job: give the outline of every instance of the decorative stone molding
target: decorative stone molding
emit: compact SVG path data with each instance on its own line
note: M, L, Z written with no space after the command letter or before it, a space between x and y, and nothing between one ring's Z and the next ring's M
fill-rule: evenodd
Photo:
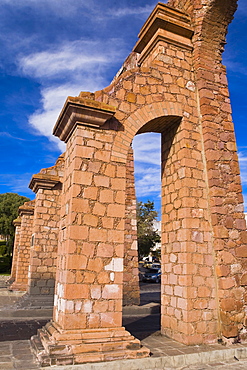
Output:
M27 202L23 204L23 205L19 207L19 215L20 217L24 215L33 215L34 213L34 201L30 201L32 202Z
M181 47L185 49L192 50L193 48L191 40L194 32L190 24L190 18L187 14L183 13L178 10L161 3L158 3L154 10L149 17L142 28L138 36L139 40L134 47L133 51L141 54L138 63L140 65L158 42L163 41Z
M57 184L61 183L60 180L61 179L57 176L52 176L48 174L34 174L30 182L29 187L33 192L37 193L39 189L46 189L50 190L54 188Z
M13 224L15 227L20 226L21 226L21 218L18 216L14 221L13 219Z
M84 99L80 97L68 97L66 101L59 117L55 125L53 132L54 135L60 138L61 141L67 142L73 131L77 125L85 125L94 127L98 128L104 125L106 121L110 119L116 112L116 108L112 106L93 100L89 99Z

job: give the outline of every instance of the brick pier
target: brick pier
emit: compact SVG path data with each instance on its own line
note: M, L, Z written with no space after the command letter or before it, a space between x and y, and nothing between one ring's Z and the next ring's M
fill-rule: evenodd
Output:
M220 339L226 342L244 341L246 332L247 236L237 154L225 68L220 61L228 25L236 9L236 0L170 0L167 5L159 2L139 33L139 39L110 86L94 93L82 92L76 97L68 97L54 128L54 135L66 143L66 151L54 168L43 170L32 178L30 186L36 193L33 222L28 235L33 237L30 251L29 290L52 295L55 286L53 318L32 340L39 359L45 365L72 364L149 356L149 350L143 346L122 327L122 297L127 304L139 302L136 236L135 200L132 151L131 146L134 136L146 132L159 132L162 137L162 279L161 302L161 333L185 344L215 343ZM13 268L19 271L18 257L15 253ZM55 173L60 165L59 174Z

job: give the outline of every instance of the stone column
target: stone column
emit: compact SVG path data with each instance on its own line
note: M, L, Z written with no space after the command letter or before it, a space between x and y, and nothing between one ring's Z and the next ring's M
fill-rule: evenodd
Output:
M162 310L161 319L162 333L167 335L185 344L194 344L216 341L218 336L218 320L215 273L209 218L206 181L201 151L201 139L197 132L196 125L191 124L185 117L180 123L171 126L162 137L162 278L162 290L161 294Z
M40 341L44 348L43 352L37 351L37 356L42 363L48 365L71 364L112 360L122 358L133 358L147 356L150 352L145 348L140 348L140 342L128 333L122 326L122 302L125 205L123 197L125 189L125 166L110 162L110 157L115 131L101 129L102 125L114 115L114 108L95 101L78 98L68 98L53 132L68 144L65 156L65 170L61 218L61 242L58 249L58 265L53 320L40 330L38 336L32 339L33 346L40 349Z
M235 342L246 338L247 325L246 320L246 310L247 268L246 264L247 250L247 235L240 174L234 129L232 120L226 69L222 64L222 53L225 43L225 37L228 25L231 20L236 9L236 0L226 2L207 2L199 5L195 20L197 27L193 53L194 61L194 68L197 84L198 109L200 116L200 128L203 141L203 152L206 177L210 219L210 225L212 232L213 255L217 282L217 289L219 325L220 335L223 341ZM200 17L202 8L204 16Z
M139 273L138 264L137 232L136 207L135 185L134 178L134 166L133 151L131 147L128 154L126 170L126 209L125 232L125 236L124 263L124 271L123 280L124 284L123 289L123 305L139 305L140 303Z
M41 173L33 176L29 186L36 194L36 200L34 213L33 230L32 243L30 251L30 263L28 279L28 294L34 298L42 301L45 306L49 305L53 307L54 295L54 290L56 270L57 252L59 223L60 219L60 200L61 186L60 177L48 174L49 173Z
M13 225L15 226L15 233L14 246L12 260L11 275L7 282L12 285L16 278L16 273L18 257L19 247L20 238L21 222L21 218L19 217L13 221Z
M28 271L30 260L30 247L32 235L33 220L34 208L34 200L29 202L25 202L23 206L19 207L19 215L21 219L21 224L20 229L19 240L18 253L16 265L16 271L15 280L13 284L8 288L11 290L18 290L25 291L27 290L28 276Z

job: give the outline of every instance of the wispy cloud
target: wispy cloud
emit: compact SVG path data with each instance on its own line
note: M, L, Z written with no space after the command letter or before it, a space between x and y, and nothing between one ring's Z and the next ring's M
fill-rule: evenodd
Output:
M242 150L238 152L239 162L240 168L241 180L243 185L247 185L247 150Z
M18 174L20 173L16 174L0 174L0 186L7 186L12 192L25 194L25 195L29 197L34 198L34 193L28 188L32 175L31 173L26 173Z
M0 132L0 136L5 137L16 140L24 141L28 141L26 139L18 137L12 135L8 132Z
M238 12L244 15L247 15L247 11L246 4L244 1L239 1L238 4Z
M133 141L134 156L135 162L135 179L136 193L137 197L147 196L154 197L160 196L161 188L161 149L160 151L161 143L161 139L159 134L151 133L136 136Z
M97 41L83 40L78 40L71 42L67 42L58 46L56 49L48 50L43 51L21 57L19 61L19 66L23 74L38 79L52 79L64 77L64 74L69 75L73 81L74 78L72 74L77 73L82 73L88 71L95 71L95 67L97 66L101 67L111 63L113 59L115 61L122 58L121 51L111 47L110 50L106 44L120 44L114 40L109 40L103 47L101 42Z
M77 96L82 91L95 91L107 86L108 82L105 76L104 71L110 66L118 60L122 60L124 52L120 42L117 43L118 49L114 40L108 40L104 45L99 41L87 41L80 40L60 45L56 50L49 50L20 57L19 68L22 74L38 80L41 84L41 106L29 118L29 123L36 132L49 138L50 141L57 143L62 152L65 146L56 138L52 136L52 130L62 107L68 95ZM70 82L64 84L64 79Z
M142 5L141 1L131 5L128 1L123 1L120 6L114 5L110 7L106 0L99 3L95 0L83 0L79 1L65 0L31 0L19 1L13 6L12 0L0 0L0 18L3 22L4 38L0 38L8 51L7 55L11 63L6 64L13 74L39 82L41 99L39 108L29 116L28 122L33 133L46 136L52 142L59 146L60 150L64 151L64 145L58 140L52 136L52 130L65 100L68 95L77 95L82 91L93 91L101 89L108 85L129 53L128 41L122 37L120 29L122 24L126 24L126 18L129 22L134 19L147 17L154 7L156 3ZM7 21L19 17L19 13L22 17L22 25L18 23L14 27ZM157 162L154 154L149 157L150 163ZM112 32L105 35L106 23ZM30 15L30 19L26 17L27 9ZM49 22L50 17L54 18L54 22ZM116 18L120 26L116 28ZM4 60L0 61L0 65L6 63ZM13 16L9 18L10 9ZM32 25L32 32L29 31ZM26 27L30 21L30 26Z
M161 179L160 168L151 168L147 166L142 166L142 167L135 165L135 169L138 168L137 173L135 170L135 179L136 193L137 197L148 196L154 197L158 196L159 197L160 196L161 188Z
M78 8L90 10L94 4L94 0L83 0L79 3L78 1L66 0L26 0L24 1L18 1L14 4L16 9L23 9L27 8L43 13L52 13L56 15L59 14L60 17L67 18L77 14ZM7 6L5 5L13 6L13 1L11 0L1 0L0 6Z
M157 4L154 1L152 5L147 5L143 7L133 7L115 8L115 9L113 8L109 14L112 16L110 17L121 17L137 15L140 16L140 15L144 15L146 16L150 14L154 8L154 6Z
M150 133L149 134L145 134L139 135L136 136L133 141L134 157L136 162L141 162L150 163L155 165L160 166L161 160L161 138L160 134Z
M224 59L224 64L226 65L227 69L227 71L236 72L245 75L247 75L247 71L245 66L239 62L237 61L232 60L230 56L228 56L228 57Z

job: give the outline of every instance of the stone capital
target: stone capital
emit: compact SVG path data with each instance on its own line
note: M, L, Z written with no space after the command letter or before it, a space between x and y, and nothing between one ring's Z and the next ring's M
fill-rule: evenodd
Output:
M34 201L29 201L31 202L26 202L21 206L19 208L19 215L20 217L24 215L33 215L34 213Z
M104 123L114 115L116 111L116 108L112 106L93 100L79 97L68 97L53 130L53 134L58 137L63 141L67 142L73 131L77 125L84 125L93 127L98 128L104 125Z
M34 175L33 175L29 185L29 187L33 192L37 193L39 189L45 189L52 190L56 185L60 183L60 179L58 176L54 176L47 174L36 174Z
M133 51L141 54L138 63L141 64L146 57L159 41L163 41L183 48L184 49L192 50L192 42L191 40L194 32L190 24L190 17L185 13L161 3L158 3L154 10L143 26L138 36L139 39L134 48Z
M14 221L13 219L13 224L15 227L20 226L21 226L21 218L18 216Z

